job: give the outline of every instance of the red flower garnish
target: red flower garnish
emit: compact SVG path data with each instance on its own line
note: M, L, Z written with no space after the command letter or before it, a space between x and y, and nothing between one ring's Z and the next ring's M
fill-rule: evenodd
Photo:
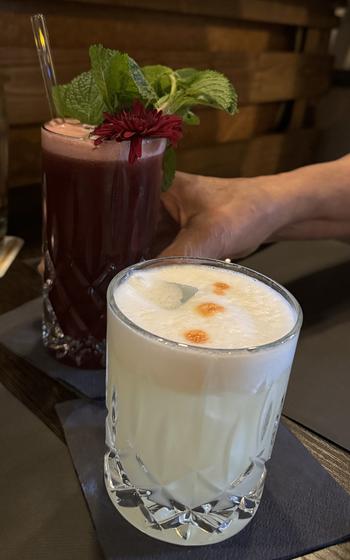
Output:
M142 139L152 137L164 138L168 139L173 146L182 138L182 119L175 115L167 115L155 109L146 109L140 101L135 100L130 111L124 110L117 114L104 113L104 119L103 123L95 128L92 134L98 136L94 141L95 146L106 140L114 140L118 142L126 141L130 141L129 163L133 163L142 156Z

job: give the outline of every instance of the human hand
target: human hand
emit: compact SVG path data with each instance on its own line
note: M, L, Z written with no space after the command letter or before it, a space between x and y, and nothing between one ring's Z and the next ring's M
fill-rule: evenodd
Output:
M178 172L170 190L162 196L163 212L158 236L163 240L162 256L176 255L197 256L217 258L234 257L242 257L252 252L272 235L275 230L280 228L281 224L275 217L276 200L270 195L263 178L227 179L201 176Z
M218 258L242 257L252 252L271 235L277 226L273 218L274 199L265 190L261 178L227 179L195 175L177 172L172 188L162 195L162 204L161 215L155 239L151 251L151 257L159 255L166 256L196 256ZM37 269L43 275L44 266L43 259Z

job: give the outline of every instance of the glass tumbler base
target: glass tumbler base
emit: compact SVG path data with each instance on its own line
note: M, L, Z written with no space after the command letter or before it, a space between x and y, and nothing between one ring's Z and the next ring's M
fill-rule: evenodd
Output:
M105 358L106 352L105 345L105 341L100 341L91 336L86 337L78 340L64 334L60 326L55 313L48 296L44 288L43 303L42 341L45 347L57 360L74 367L88 369L100 369L105 367Z
M105 483L107 491L112 502L121 515L132 525L149 536L165 542L186 546L193 546L213 544L228 539L242 530L251 520L257 511L262 495L266 473L264 463L259 459L251 463L247 471L231 484L227 491L214 500L194 508L190 508L172 499L164 488L140 489L132 485L125 472L118 456L115 452L111 451L105 454Z

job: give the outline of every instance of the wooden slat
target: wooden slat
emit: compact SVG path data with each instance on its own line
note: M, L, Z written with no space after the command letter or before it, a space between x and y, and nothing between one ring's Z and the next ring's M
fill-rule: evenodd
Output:
M192 147L226 143L249 138L274 130L278 126L280 115L281 103L268 103L264 104L243 106L236 115L231 116L221 111L217 111L212 109L204 109L196 111L201 120L200 126L186 126L184 132L184 137L181 141L181 148L188 148Z
M294 560L349 560L350 556L350 543L345 543L337 545L324 549L320 550L316 552L300 557Z
M237 142L231 144L217 145L209 147L201 147L178 152L178 169L185 171L212 176L230 177L237 176L250 176L270 174L298 167L310 161L317 134L313 129L295 131L285 134L273 134L260 136L249 140Z
M277 126L280 112L280 105L276 103L253 106L244 106L238 114L232 117L222 112L206 109L199 111L201 122L200 126L186 127L184 137L180 144L182 149L209 145L226 143L249 138L255 135L260 135L273 129ZM36 183L40 177L40 125L35 125L11 127L9 134L10 151L9 180L10 187Z
M246 102L255 103L279 100L284 100L319 95L328 89L330 81L331 63L331 57L307 54L285 53L263 53L258 56L250 79L242 79L241 94ZM233 79L235 73L233 68L229 76Z
M164 50L185 51L189 49L201 51L241 51L260 52L266 50L294 50L294 29L260 23L233 21L225 19L175 14L123 9L108 7L103 8L92 5L69 5L51 1L43 8L47 16L47 22L50 32L50 40L53 47L67 49L87 48L94 43L98 43L127 52L131 49L156 49L159 44ZM2 10L0 5L0 47L33 47L33 36L29 17L34 10L32 6L22 2L20 12Z
M76 0L84 4L107 5L122 7L131 7L140 9L197 15L205 15L215 17L220 16L235 19L268 22L289 25L295 25L321 27L331 27L335 25L336 19L333 14L332 3L328 1L310 0L290 0L286 2L278 0L222 0L214 2L210 0L183 0L179 2L167 2L163 0Z
M246 53L205 53L190 51L181 54L173 51L145 51L131 50L131 54L142 64L157 63L166 63L173 67L190 66L201 68L213 68L224 72L233 82L238 92L241 105L316 96L327 90L329 84L331 63L330 57L311 54L281 53L270 52L253 55ZM42 82L35 51L31 49L14 49L10 57L6 49L0 47L0 69L7 77L5 88L10 124L27 124L43 121L47 116L47 112ZM68 52L58 48L54 53L58 77L62 83L88 67L87 53L85 49L72 50Z
M230 143L192 148L180 147L178 151L178 168L185 171L209 175L226 176L233 176L237 175L248 176L271 173L303 165L311 158L314 141L317 134L314 130L292 131L288 134L268 134ZM10 130L10 155L9 178L10 186L17 186L34 183L40 181L40 131L38 127L21 127Z
M324 30L309 28L306 33L305 43L303 51L310 53L327 53L329 50L330 30Z
M299 99L295 101L292 109L289 124L289 129L298 129L302 127L304 122L307 105L307 99Z
M310 28L305 33L305 40L302 49L302 53L327 53L329 44L330 32L329 30L324 30ZM302 127L305 121L305 117L309 99L304 98L302 99L296 99L294 102L291 113L289 124L289 129L298 129Z
M287 417L283 417L283 421L293 433L303 444L314 457L344 489L350 494L350 454L346 451L332 443L327 441L320 436L308 430Z

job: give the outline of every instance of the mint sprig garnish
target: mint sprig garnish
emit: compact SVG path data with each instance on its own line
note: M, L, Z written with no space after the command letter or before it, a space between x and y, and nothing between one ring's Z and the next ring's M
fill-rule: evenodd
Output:
M86 124L95 125L101 124L104 118L104 113L115 114L131 108L135 100L141 101L145 108L154 109L170 115L175 114L181 117L184 124L197 125L201 121L193 111L193 107L201 105L223 110L232 115L237 111L237 95L230 81L221 73L211 70L197 70L190 67L176 70L164 65L149 65L142 68L127 54L98 45L92 45L89 50L91 70L81 74L67 84L55 86L53 90L53 96L58 116L75 118ZM169 146L165 152L163 165L164 175L163 187L165 191L172 182L175 172L175 151Z
M139 99L147 107L153 107L166 113L180 115L186 124L199 124L199 118L193 113L192 108L199 105L210 106L234 114L237 109L237 95L230 81L221 73L211 70L198 70L191 68L175 70L163 65L149 65L142 68L127 54L98 45L92 45L89 50L91 65L91 71L79 75L67 84L54 87L53 95L58 114L63 117L77 118L86 124L98 124L102 122L104 111L114 113L130 107L135 99Z
M129 107L135 99L140 99L147 105L152 102L155 102L157 98L156 94L151 85L146 79L139 66L134 60L126 54L110 49L106 49L101 45L92 45L89 50L92 69L92 74L101 95L109 112L116 112Z

